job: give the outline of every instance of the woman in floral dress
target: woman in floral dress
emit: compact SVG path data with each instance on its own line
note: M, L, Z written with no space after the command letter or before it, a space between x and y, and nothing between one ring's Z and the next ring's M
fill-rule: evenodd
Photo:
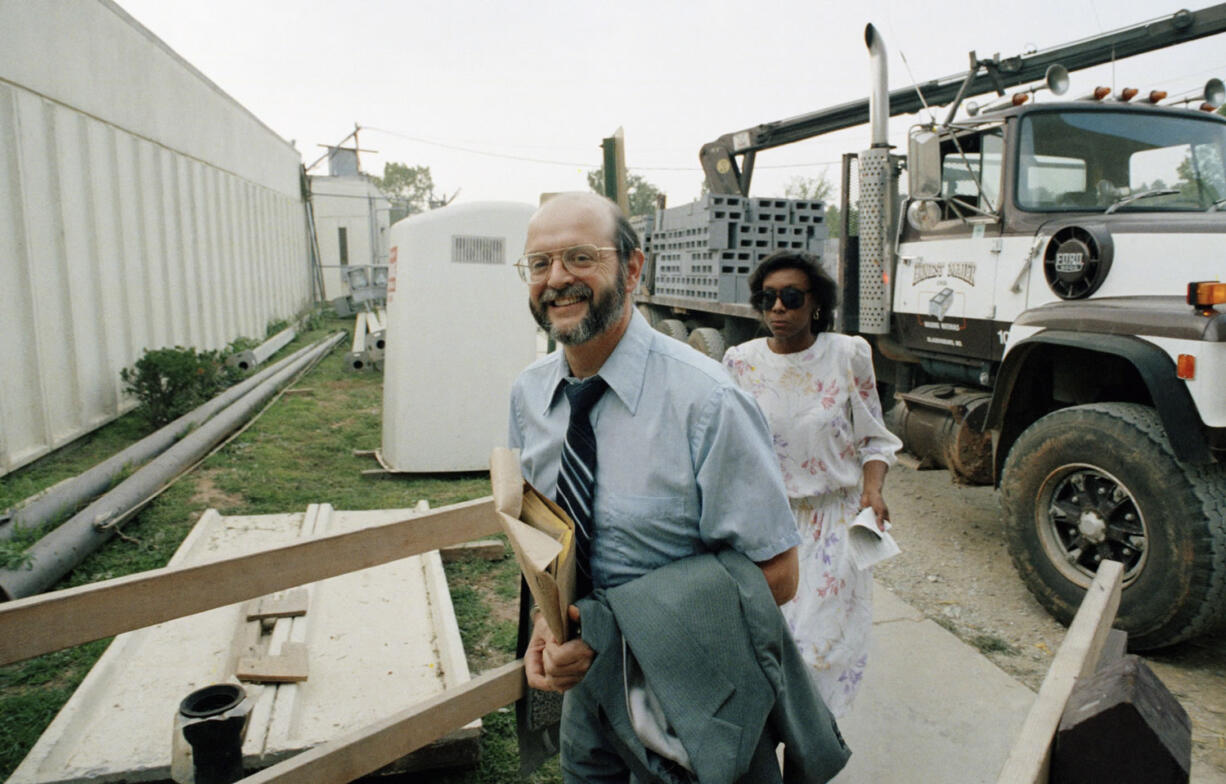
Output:
M876 388L869 344L862 338L830 332L836 287L809 254L782 251L766 258L750 277L751 302L772 334L729 348L724 358L726 368L741 387L753 395L769 421L789 498L801 536L799 588L796 597L781 608L823 699L836 717L845 715L857 691L866 664L871 624L872 573L855 568L847 548L847 528L862 508L872 507L882 528L890 515L882 495L885 475L901 442L886 429Z

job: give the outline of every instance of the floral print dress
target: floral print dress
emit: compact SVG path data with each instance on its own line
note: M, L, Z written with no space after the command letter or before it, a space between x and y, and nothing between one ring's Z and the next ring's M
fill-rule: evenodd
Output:
M872 367L870 347L863 338L823 332L807 350L790 354L773 353L765 337L729 348L723 364L741 388L753 395L769 422L789 499L802 540L799 550L799 589L794 599L780 607L825 703L837 718L846 714L858 689L866 665L871 622L872 571L857 570L851 562L846 540L848 527L859 511L863 463L877 459L891 465L901 443L885 426Z

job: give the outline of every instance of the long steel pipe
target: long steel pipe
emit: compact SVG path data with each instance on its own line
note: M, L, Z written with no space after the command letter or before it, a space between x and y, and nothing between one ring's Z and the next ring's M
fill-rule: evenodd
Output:
M108 489L119 476L130 468L142 465L167 449L192 428L208 420L213 414L232 403L285 366L310 350L308 346L230 388L151 434L82 473L57 484L0 515L0 540L8 540L21 528L34 528L72 513Z
M227 361L244 371L248 371L261 364L278 351L293 340L296 336L296 329L292 327L287 327L255 348L235 354Z
M201 458L252 416L292 378L326 353L346 336L343 331L312 346L293 363L287 365L195 430L37 542L27 552L30 561L23 567L0 570L0 601L34 595L47 589L111 537L115 526L143 506L168 483Z
M885 44L880 34L872 24L868 24L865 29L865 42L870 54L871 90L869 104L869 113L871 133L871 147L888 147L888 127L890 115L888 80L888 60Z

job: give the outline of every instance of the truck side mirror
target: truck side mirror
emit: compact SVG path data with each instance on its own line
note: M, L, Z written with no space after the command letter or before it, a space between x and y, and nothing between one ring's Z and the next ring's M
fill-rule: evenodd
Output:
M908 162L907 169L910 198L917 200L940 199L942 186L941 177L940 140L938 135L930 131L915 127L909 134Z

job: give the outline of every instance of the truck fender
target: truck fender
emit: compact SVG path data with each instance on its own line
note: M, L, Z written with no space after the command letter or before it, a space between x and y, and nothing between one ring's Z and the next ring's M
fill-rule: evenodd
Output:
M1139 338L1125 335L1091 334L1059 330L1046 330L1019 341L1003 358L983 428L994 433L995 447L995 474L999 483L1000 471L1012 443L1025 427L1008 427L1015 402L1013 394L1018 381L1050 347L1074 347L1121 358L1133 366L1145 385L1177 458L1187 463L1209 463L1212 458L1194 403L1184 383L1176 376L1174 363L1162 349Z

